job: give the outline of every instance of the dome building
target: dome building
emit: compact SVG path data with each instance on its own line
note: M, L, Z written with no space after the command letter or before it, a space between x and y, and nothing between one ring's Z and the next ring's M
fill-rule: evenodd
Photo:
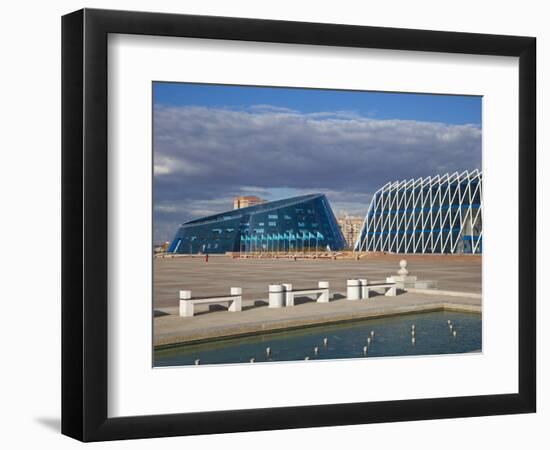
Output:
M448 254L470 254L482 252L482 173L476 170L387 183L374 194L364 221L361 233L355 244L355 251L403 253Z

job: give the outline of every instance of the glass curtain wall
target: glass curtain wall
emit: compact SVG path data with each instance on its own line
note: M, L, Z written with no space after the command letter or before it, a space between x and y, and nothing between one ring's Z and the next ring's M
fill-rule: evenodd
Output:
M321 194L311 194L272 202L226 212L188 222L180 226L168 250L172 253L195 254L238 252L242 254L286 253L308 253L324 251L337 251L345 248L345 240L338 226L333 212L325 195Z

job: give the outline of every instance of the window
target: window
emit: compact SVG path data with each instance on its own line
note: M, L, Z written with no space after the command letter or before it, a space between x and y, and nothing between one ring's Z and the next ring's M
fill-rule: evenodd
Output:
M275 227L277 224L276 222L268 222L268 225L271 226Z
M268 217L270 219L278 219L278 214L269 214Z
M298 227L305 227L305 223L303 222L298 222Z

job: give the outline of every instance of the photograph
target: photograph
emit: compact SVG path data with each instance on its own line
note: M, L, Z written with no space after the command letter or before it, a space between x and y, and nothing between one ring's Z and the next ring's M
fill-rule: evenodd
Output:
M324 2L216 0L182 2L133 0L30 2L6 2L2 21L3 62L2 196L4 246L2 348L3 362L0 449L91 449L218 450L335 450L343 445L386 450L535 450L549 448L550 390L543 387L550 374L550 328L544 323L550 312L544 274L549 273L550 179L543 175L550 166L550 127L537 125L541 111L550 111L550 27L544 2L467 1L448 6L437 0L378 2Z
M196 366L222 364L289 363L363 358L427 356L458 354L466 358L482 352L482 256L483 252L482 139L482 96L407 92L392 92L152 81L153 238L152 350L154 367Z

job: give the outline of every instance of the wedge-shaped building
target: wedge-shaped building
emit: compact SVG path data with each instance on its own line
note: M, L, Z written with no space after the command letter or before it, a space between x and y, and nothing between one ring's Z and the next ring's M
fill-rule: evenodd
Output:
M482 253L482 173L476 170L424 178L390 182L379 189L373 196L359 237L355 244L355 250L372 252L457 254Z
M248 253L311 252L326 250L342 250L346 244L326 196L322 194L311 194L282 200L274 201L217 214L190 221L181 225L169 247L168 252L188 254L205 253L209 254L232 252Z

